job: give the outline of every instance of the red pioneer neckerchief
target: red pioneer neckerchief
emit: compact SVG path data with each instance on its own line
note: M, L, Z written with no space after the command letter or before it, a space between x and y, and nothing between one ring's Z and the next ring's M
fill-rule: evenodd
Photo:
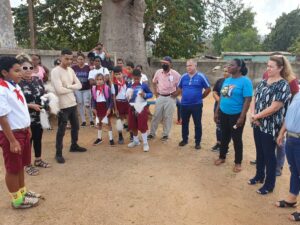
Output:
M24 105L24 99L22 95L21 96L20 91L15 88L14 92L16 93L18 100L20 100ZM5 87L9 89L9 87L7 83L2 79L0 79L0 86L1 86Z

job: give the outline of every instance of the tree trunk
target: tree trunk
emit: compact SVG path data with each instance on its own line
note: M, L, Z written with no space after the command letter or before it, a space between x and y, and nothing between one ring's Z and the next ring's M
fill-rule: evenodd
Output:
M34 10L33 1L31 0L27 0L28 6L28 17L29 21L30 35L30 41L31 49L36 49L36 38L35 31L34 14Z
M12 19L12 14L11 10L10 1L8 0L0 0L0 47L3 48L16 48L16 42L14 33L14 29Z
M128 60L132 61L135 65L140 64L144 66L144 70L148 71L149 66L147 62L146 49L143 30L144 30L143 23L145 9L146 5L144 0L104 0L103 2L100 31L100 40L104 45L108 52L115 53L117 58L123 58L125 61Z

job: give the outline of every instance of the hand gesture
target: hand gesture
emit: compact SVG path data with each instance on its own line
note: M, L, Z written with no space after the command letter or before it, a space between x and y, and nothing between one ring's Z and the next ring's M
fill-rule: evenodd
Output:
M30 108L38 112L42 111L41 110L41 105L35 104L31 104L31 107Z
M10 150L12 153L21 154L21 148L20 143L16 140L12 141L14 142L10 142Z

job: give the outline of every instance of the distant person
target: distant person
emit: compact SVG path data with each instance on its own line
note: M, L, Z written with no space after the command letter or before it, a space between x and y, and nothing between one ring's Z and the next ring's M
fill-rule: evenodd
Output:
M81 83L82 87L80 90L76 90L75 93L76 98L79 108L80 115L82 123L81 122L81 127L86 127L86 121L85 110L86 110L89 117L89 122L90 126L94 126L93 116L91 106L91 89L90 84L88 79L90 70L89 66L85 64L85 56L83 53L79 52L77 54L77 65L73 66L72 67L77 77Z
M142 73L143 72L143 68L142 65L137 65L135 68L141 71L141 83L147 83L145 84L149 85L148 82L148 78L146 74Z
M188 59L186 65L187 73L183 74L178 84L178 90L182 93L181 104L182 129L182 140L179 144L180 148L188 144L189 128L189 122L191 115L194 121L195 141L195 150L201 150L202 126L202 117L203 99L207 97L211 90L209 82L206 76L202 73L197 70L197 62L192 59Z
M175 95L177 90L177 86L179 82L180 78L180 74L178 72L171 68L172 64L172 58L169 56L165 56L161 62L161 69L157 70L152 81L153 83L153 89L155 94L157 98L155 107L155 111L152 119L150 132L148 136L148 140L154 139L159 123L163 121L163 131L161 139L163 141L168 141L173 121L173 115L175 110L176 104L176 99L177 95Z
M229 77L228 68L226 67L224 67L223 72L223 78L218 79L215 84L213 90L213 96L215 100L214 109L214 113L216 112L220 99L222 85L223 85L225 79ZM219 120L216 124L216 135L217 143L212 147L212 151L220 151L221 143L221 126L219 122Z
M62 154L63 146L63 139L65 132L68 120L70 120L71 128L71 143L70 152L84 152L87 150L85 148L81 147L77 144L78 138L79 123L78 119L77 110L77 105L74 93L75 90L81 90L82 86L75 73L73 69L70 67L73 59L72 51L65 49L61 51L61 61L60 65L54 68L51 73L51 81L57 96L58 96L60 108L61 110L58 115L58 126L56 140L56 154L55 158L58 163L65 163L65 160Z
M101 61L101 60L99 56L95 56L94 63L94 69L92 70L90 70L88 80L89 78L90 85L94 85L96 84L95 79L96 75L99 74L103 74L105 76L110 76L110 74L107 68L103 67L102 68Z
M32 54L31 56L33 67L34 67L33 72L33 76L35 76L37 77L44 82L48 81L48 79L49 71L47 67L43 66L41 60L41 56L37 54Z

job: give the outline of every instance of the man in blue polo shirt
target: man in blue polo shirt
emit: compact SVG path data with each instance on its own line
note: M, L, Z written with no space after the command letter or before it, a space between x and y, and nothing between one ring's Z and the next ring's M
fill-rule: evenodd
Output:
M181 90L182 94L181 104L182 128L182 140L179 144L179 146L185 146L188 142L189 128L189 124L190 116L192 115L195 127L195 149L198 150L202 147L200 145L202 134L202 126L201 121L202 115L203 99L209 94L211 90L209 82L205 75L197 71L197 62L192 59L189 59L186 64L187 69L187 73L183 74L180 81L178 85L179 90Z

